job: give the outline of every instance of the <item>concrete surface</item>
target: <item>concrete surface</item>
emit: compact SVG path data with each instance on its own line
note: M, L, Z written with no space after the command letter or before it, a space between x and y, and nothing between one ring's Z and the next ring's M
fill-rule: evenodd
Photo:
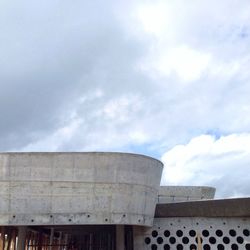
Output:
M197 217L193 218L183 217L175 217L173 218L157 218L154 220L154 224L152 228L148 228L136 227L135 234L135 245L134 249L147 250L158 249L156 250L175 249L182 249L184 250L189 249L220 250L227 250L231 249L236 250L246 250L250 249L250 218L226 218L222 217L214 218L205 218ZM200 240L201 244L198 244L198 237Z
M198 200L209 199L213 199L215 194L216 189L214 187L200 186L161 186L159 190L158 201L158 203L169 203L174 202Z
M124 225L116 225L116 250L125 250L125 244L124 246L125 241L124 234Z
M161 176L163 166L161 162L152 158L140 155L120 153L0 153L0 225L56 225L79 224L128 224L149 226L152 225L157 197Z
M197 201L185 202L165 204L157 204L155 214L155 218L174 217L250 217L250 198L237 198L235 199L209 200Z

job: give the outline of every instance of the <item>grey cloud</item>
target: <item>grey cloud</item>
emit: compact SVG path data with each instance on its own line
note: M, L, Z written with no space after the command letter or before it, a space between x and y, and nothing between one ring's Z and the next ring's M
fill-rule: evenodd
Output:
M99 87L105 89L107 97L128 91L135 91L134 81L138 79L141 83L144 78L134 72L133 68L138 56L143 53L143 44L135 40L130 40L114 16L114 9L108 3L104 5L99 1L93 1L89 3L78 1L70 4L66 1L55 2L47 1L38 4L28 0L27 4L13 3L5 3L1 11L0 26L2 31L0 35L1 44L0 48L1 54L0 67L0 112L1 116L0 129L1 142L0 149L5 150L17 149L41 136L51 133L57 128L61 126L65 116L76 105L76 101L88 91ZM85 115L83 110L80 115Z

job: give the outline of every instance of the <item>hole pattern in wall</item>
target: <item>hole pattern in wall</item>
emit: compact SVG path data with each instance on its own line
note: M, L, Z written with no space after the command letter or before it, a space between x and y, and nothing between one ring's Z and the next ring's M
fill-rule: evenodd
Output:
M192 250L196 250L198 249L197 245L201 243L203 250L226 250L230 249L235 250L250 250L250 230L247 228L239 226L236 228L224 229L226 228L217 228L209 227L202 229L197 229L189 228L186 226L181 229L171 229L159 230L160 228L152 230L150 235L146 235L144 238L145 249L158 250L167 250L174 249L181 250L188 249Z

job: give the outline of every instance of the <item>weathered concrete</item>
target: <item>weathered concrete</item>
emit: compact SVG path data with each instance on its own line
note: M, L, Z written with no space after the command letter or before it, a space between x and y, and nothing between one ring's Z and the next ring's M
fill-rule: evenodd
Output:
M78 224L129 224L150 226L152 224L162 170L162 163L152 158L140 155L119 153L0 153L0 225L55 225Z
M124 225L116 225L116 250L125 250L125 244L124 246L125 241L124 236Z
M134 226L133 230L134 236L133 234L134 240L134 249L137 250L141 250L145 249L145 237L147 236L147 232L148 232L144 227L138 226Z
M152 228L138 227L137 238L134 249L146 250L159 249L157 250L174 249L180 249L184 250L189 249L220 250L227 250L231 249L236 250L246 250L250 249L250 218L230 218L220 217L216 218L208 217L210 218L192 217L175 217L171 218L156 218Z
M250 198L237 198L235 199L209 200L174 203L164 204L157 204L156 209L155 216L156 218L173 217L250 217Z
M159 190L158 201L158 203L169 203L174 202L198 200L209 199L213 199L215 194L216 189L214 187L200 186L161 186Z

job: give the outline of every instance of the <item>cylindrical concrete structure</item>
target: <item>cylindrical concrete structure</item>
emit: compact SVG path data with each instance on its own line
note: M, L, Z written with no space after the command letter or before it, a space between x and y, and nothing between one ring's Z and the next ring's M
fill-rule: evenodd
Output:
M0 225L55 225L78 224L124 224L143 225L148 226L152 225L157 197L161 176L163 166L161 162L152 158L141 155L121 153L100 153L0 153Z

